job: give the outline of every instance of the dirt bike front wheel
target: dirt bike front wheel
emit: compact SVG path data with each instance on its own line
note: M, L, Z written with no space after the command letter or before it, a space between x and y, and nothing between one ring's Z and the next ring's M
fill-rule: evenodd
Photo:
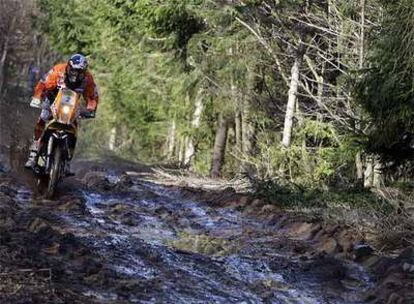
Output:
M62 159L61 157L62 153L61 148L60 146L56 146L52 158L52 162L49 174L49 177L47 189L45 195L47 199L51 199L54 196L56 187L61 177Z

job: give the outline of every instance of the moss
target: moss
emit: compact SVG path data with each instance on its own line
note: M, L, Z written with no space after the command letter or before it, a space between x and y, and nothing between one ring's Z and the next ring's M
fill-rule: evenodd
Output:
M177 249L198 253L206 255L217 256L223 256L228 255L234 253L237 249L236 244L232 244L228 241L222 238L217 238L202 234L202 235L191 234L186 232L180 232L179 235L179 239L167 242L168 245Z

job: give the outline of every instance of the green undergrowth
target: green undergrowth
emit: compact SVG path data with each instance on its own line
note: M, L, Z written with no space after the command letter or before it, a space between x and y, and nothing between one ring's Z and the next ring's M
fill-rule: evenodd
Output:
M339 208L350 209L368 209L387 214L391 212L395 209L392 201L386 199L369 190L354 187L346 188L330 188L326 189L312 188L306 188L290 183L272 179L273 180L256 181L253 186L256 197L286 208L299 209L335 209Z

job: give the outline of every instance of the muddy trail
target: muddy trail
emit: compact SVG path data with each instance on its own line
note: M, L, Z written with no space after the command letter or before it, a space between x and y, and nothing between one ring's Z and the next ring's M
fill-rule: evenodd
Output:
M60 188L56 199L48 201L36 196L28 186L4 174L0 178L0 303L363 303L372 284L372 276L358 264L311 251L307 241L289 237L284 229L277 229L274 222L255 215L232 204L220 204L204 199L210 195L203 192L201 200L199 191L158 183L150 173L129 175L107 171L91 171L80 178L68 179Z

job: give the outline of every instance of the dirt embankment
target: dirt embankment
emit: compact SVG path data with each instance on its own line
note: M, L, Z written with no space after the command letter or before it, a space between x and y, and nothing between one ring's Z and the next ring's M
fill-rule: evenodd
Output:
M131 164L116 166L106 164L104 169L97 163L81 162L78 167L78 178L64 181L56 200L47 201L33 195L31 189L5 173L0 173L0 303L242 303L351 303L413 303L414 250L410 247L393 256L380 256L369 246L364 243L364 236L343 225L325 224L318 219L284 210L275 205L238 193L232 188L215 183L207 190L159 177L143 167L138 168ZM125 174L121 172L132 170L136 173Z
M339 224L329 224L321 222L320 219L312 219L293 213L288 213L284 210L279 209L274 205L270 205L258 200L242 197L239 199L231 202L236 208L240 208L249 215L257 216L274 224L275 229L282 230L292 239L306 241L292 248L292 252L308 256L321 255L329 255L341 259L352 260L367 269L374 274L375 286L367 294L366 301L384 303L412 303L414 299L414 247L408 247L396 251L392 254L386 255L381 255L366 242L364 235L347 226Z
M23 171L23 165L26 159L29 145L33 135L35 122L39 115L39 110L30 108L29 103L30 99L30 95L27 91L26 97L21 96L17 98L6 96L4 100L0 100L0 169L9 170L20 173Z

